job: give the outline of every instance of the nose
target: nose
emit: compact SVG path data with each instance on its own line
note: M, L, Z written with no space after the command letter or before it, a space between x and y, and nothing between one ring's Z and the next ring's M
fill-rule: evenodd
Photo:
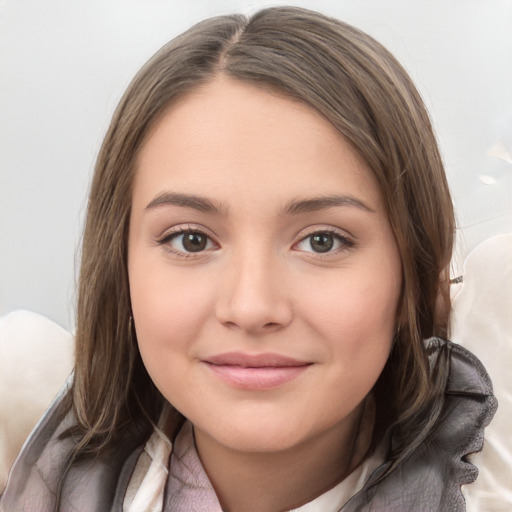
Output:
M268 258L254 257L241 257L230 263L222 281L222 288L219 292L219 298L216 310L217 320L227 327L254 335L259 335L280 330L290 324L293 314L290 294L282 278L283 274L277 264Z

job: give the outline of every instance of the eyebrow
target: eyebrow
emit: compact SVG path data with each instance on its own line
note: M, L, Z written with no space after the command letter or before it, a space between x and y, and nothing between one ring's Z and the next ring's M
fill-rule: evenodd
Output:
M361 200L351 195L330 195L324 196L292 201L281 210L280 215L295 215L315 211L325 210L332 207L349 206L358 208L364 211L373 213L376 212ZM158 194L146 207L146 211L163 206L178 206L190 208L197 210L201 212L224 216L228 215L229 210L228 206L211 200L205 197L182 193L165 192Z
M195 195L169 192L164 192L159 194L146 206L146 210L153 209L162 206L178 206L191 208L201 212L219 215L226 216L228 212L228 207L220 203L217 203L207 198Z
M333 207L346 206L355 207L371 213L375 213L375 210L370 207L361 200L351 195L329 195L325 196L293 201L285 206L282 212L283 215L289 215L300 214L315 211L324 210Z

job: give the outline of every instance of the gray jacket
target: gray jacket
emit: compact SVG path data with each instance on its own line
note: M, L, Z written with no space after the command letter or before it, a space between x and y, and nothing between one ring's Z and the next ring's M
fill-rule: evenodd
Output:
M476 479L478 472L475 466L465 460L467 454L481 450L483 443L483 431L492 418L497 406L490 379L480 361L463 347L434 337L425 343L437 351L443 346L450 351L450 371L445 394L445 402L441 420L421 446L403 463L376 485L371 485L386 469L391 462L386 462L374 471L366 485L342 507L342 512L362 512L377 511L410 512L465 511L465 504L460 489L461 485L470 483ZM26 442L11 471L5 492L0 499L0 512L52 512L59 475L73 442L70 438L59 439L59 435L74 422L72 413L63 411L62 400L68 389L69 384L59 395ZM115 445L96 460L84 462L72 468L64 484L61 512L121 512L123 499L131 474L149 432L135 425L124 432ZM171 512L167 499L164 499L164 512Z

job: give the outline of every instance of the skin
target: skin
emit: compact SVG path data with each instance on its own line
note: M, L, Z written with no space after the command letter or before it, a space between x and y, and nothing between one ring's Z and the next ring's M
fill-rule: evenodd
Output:
M364 402L389 356L401 286L401 261L378 186L364 160L330 123L311 108L283 96L220 76L171 105L150 133L137 159L129 237L129 276L134 320L141 354L150 375L164 396L193 423L198 454L225 510L263 511L288 509L306 503L343 479L360 461L364 450L353 450ZM297 377L269 389L242 389L221 379L205 361L216 355L234 351L251 355L273 352L308 364ZM182 230L204 233L208 238L203 251L187 252ZM311 244L313 232L334 245L326 253ZM335 196L344 198L328 202L304 201ZM184 195L200 196L207 202L192 201Z

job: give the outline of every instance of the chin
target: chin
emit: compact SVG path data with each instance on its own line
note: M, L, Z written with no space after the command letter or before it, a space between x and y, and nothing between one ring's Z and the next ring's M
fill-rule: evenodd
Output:
M289 430L280 432L277 428L263 432L259 429L255 429L251 431L240 432L232 431L229 435L224 434L221 438L217 439L218 442L231 449L236 451L250 453L273 453L286 451L300 444L303 439Z
M269 453L282 452L294 448L316 434L310 432L305 422L292 421L289 417L283 420L276 417L266 417L262 414L257 417L253 416L249 419L245 418L230 418L224 421L219 421L214 424L202 425L194 424L196 429L201 429L203 433L217 444L235 451L250 453ZM299 424L303 428L298 428Z

